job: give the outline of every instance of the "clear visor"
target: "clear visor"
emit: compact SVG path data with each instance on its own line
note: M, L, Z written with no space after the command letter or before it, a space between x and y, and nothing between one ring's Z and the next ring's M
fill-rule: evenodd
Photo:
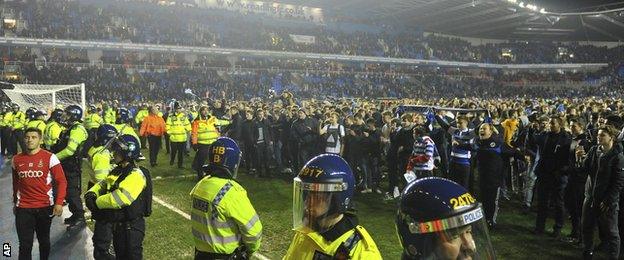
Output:
M445 219L421 223L411 223L407 226L412 234L418 234L427 239L421 240L420 250L415 246L407 246L406 250L413 256L423 256L422 259L439 259L443 260L468 259L482 259L487 260L496 258L490 239L485 219L481 207L477 208L457 216Z
M346 184L342 183L307 183L303 182L298 177L294 179L293 208L293 229L305 231L306 229L321 233L330 229L336 222L337 215L331 215L329 214L334 198L338 193L346 189Z

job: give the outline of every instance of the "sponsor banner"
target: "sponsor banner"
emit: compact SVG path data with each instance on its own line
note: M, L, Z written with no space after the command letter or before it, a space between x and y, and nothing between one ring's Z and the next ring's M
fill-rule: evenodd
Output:
M286 16L300 17L307 19L311 19L315 22L323 22L323 14L321 8L303 6L287 4L271 2L236 0L195 0L198 7L203 8L210 8L225 9L235 11L246 12L261 13L277 17Z
M306 35L302 35L290 34L290 38L296 43L310 44L314 44L315 42L315 37L313 36Z

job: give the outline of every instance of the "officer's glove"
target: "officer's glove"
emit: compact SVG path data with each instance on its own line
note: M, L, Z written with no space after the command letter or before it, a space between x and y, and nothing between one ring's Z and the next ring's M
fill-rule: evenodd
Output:
M87 208L92 212L94 212L98 210L98 208L96 202L97 195L93 192L87 192L85 195L85 203Z

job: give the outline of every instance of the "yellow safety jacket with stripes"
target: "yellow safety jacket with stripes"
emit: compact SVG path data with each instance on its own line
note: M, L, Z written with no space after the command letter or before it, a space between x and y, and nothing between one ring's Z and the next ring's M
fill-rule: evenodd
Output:
M343 234L334 241L327 241L317 232L313 231L308 228L302 228L295 231L295 235L286 254L282 260L286 260L315 259L316 254L321 254L329 259L335 259L331 257L336 256L338 248L342 245L350 253L346 259L377 260L383 259L375 243L370 235L363 227L358 225L353 229Z
M230 122L227 120L222 120L212 116L207 119L202 119L198 118L193 121L191 135L192 139L192 144L211 144L221 135L216 127L217 126L221 126L228 125Z
M24 127L26 123L26 117L25 113L19 111L15 113L14 112L11 125L13 130L22 130Z
M211 176L207 176L197 183L190 193L192 201L191 217L195 248L199 251L211 253L226 254L232 254L237 248L244 246L249 254L258 250L260 246L262 233L262 225L256 212L248 198L246 190L234 180Z
M109 173L111 169L111 163L110 165L111 155L110 151L103 146L98 146L96 147L94 146L89 149L88 153L90 165L90 181L93 183L97 183L105 179Z
M140 145L140 139L133 127L128 124L114 124L114 126L117 130L117 131L122 133L122 135L131 135L135 137L139 143Z
M104 123L109 124L114 124L116 121L116 113L114 109L110 108L108 108L104 113L103 118L104 116Z
M84 125L87 130L96 129L103 123L103 119L101 117L98 113L94 113L87 115L84 120Z
M182 113L179 113L175 115L169 115L166 122L166 130L169 136L171 142L186 142L187 138L187 132L191 132L191 125L188 118L186 114Z
M63 160L70 157L75 155L78 151L79 146L80 148L89 135L83 125L79 122L75 122L69 129L69 134L66 147L65 147L60 151L56 154L59 160Z
M46 124L45 129L43 133L44 144L46 148L46 149L51 150L52 146L56 144L59 139L62 132L63 132L64 128L62 125L55 121L51 121Z
M142 109L138 111L135 117L135 123L140 126L143 120L149 115L149 111L146 109Z
M27 123L26 128L36 128L40 130L42 134L44 133L46 128L46 124L43 120L39 119L34 119L36 120L32 120Z
M130 205L136 200L147 185L147 181L145 176L141 170L137 167L134 167L128 175L119 183L117 187L114 187L116 182L120 175L114 174L115 170L108 174L105 179L95 184L88 192L93 192L97 195L96 204L99 209L121 209Z
M5 114L2 121L3 122L3 126L12 127L12 123L14 114L12 111L10 111L6 113Z

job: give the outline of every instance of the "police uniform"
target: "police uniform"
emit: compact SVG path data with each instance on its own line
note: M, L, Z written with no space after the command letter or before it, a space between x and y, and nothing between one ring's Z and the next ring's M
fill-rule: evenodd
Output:
M113 243L115 250L116 259L142 259L142 243L145 232L145 213L148 193L143 191L147 189L148 181L144 172L132 163L125 166L118 166L103 180L93 186L87 193L94 193L96 208L93 213L96 221L106 221L112 223L113 229Z
M16 111L18 112L14 112L11 124L13 135L13 139L11 142L11 146L12 154L17 154L17 144L19 144L21 150L25 152L25 144L23 140L23 137L24 127L26 123L26 117L25 113L21 111Z
M171 114L167 117L166 124L166 130L169 136L171 149L170 160L170 165L173 165L176 154L178 154L178 168L182 168L183 163L183 159L185 152L185 146L187 139L187 132L191 131L191 125L187 116L185 113L177 112L179 113Z
M351 216L345 214L344 220L345 224L339 223L335 226L335 230L331 230L325 233L338 233L337 237L329 238L311 230L297 230L290 246L286 254L283 259L378 259L382 259L379 251L375 243L364 227L357 225L350 227L353 224L347 222L353 221Z
M199 252L196 254L207 258L224 258L235 253L246 253L250 256L254 252L258 250L260 246L262 233L262 225L256 212L248 198L245 189L234 180L213 176L206 176L193 189L190 194L193 200L191 213L192 223L192 231L194 238L195 249Z
M76 121L62 133L57 143L52 147L52 151L55 152L60 161L65 172L68 184L66 200L69 208L72 213L73 220L83 218L84 214L84 209L80 198L81 190L81 168L82 156L80 153L84 143L88 136L87 132L83 125L78 121Z
M117 131L122 133L120 134L124 134L131 135L137 138L137 140L140 140L138 135L137 134L133 127L128 124L114 124L114 126L117 130ZM140 141L138 142L141 143Z
M44 144L46 148L46 149L51 150L52 148L58 141L62 132L64 131L64 127L59 123L53 120L50 120L46 125L44 130L43 133Z
M84 122L83 124L88 133L88 138L85 143L84 147L85 147L84 151L87 153L89 150L92 147L96 137L96 133L99 126L103 123L103 119L101 117L95 110L91 110L89 114L85 116ZM84 156L86 157L90 157L87 155L89 154L84 154L88 156Z
M116 118L117 116L115 110L111 108L109 108L104 111L104 123L109 124L113 124L116 122Z
M35 128L40 130L42 134L44 133L46 128L46 124L43 120L39 119L33 119L35 120L30 120L26 125L26 129L31 128Z
M88 187L90 189L96 184L106 179L111 169L110 158L111 160L111 153L103 146L94 146L89 149L88 154L91 172ZM112 223L105 221L97 220L94 226L94 230L92 239L94 247L94 259L112 259L112 257L109 253L109 249L112 239Z
M140 128L143 121L149 114L149 112L147 108L141 108L137 113L135 117L135 125L138 127L136 128ZM139 136L140 143L143 144L145 143L146 139L144 136ZM143 149L145 145L142 145L142 147Z
M207 119L203 119L200 117L195 119L192 124L191 137L193 147L196 149L196 153L195 157L193 161L193 169L197 171L199 177L201 177L201 168L204 164L207 158L210 146L220 135L219 131L217 130L217 126L221 126L229 124L229 121L219 119L213 116L209 116Z

